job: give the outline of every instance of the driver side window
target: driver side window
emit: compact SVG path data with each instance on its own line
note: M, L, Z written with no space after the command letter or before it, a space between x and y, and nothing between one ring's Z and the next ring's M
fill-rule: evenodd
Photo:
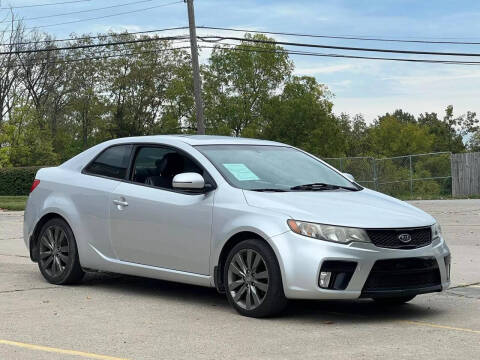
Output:
M174 177L180 173L189 172L195 172L202 174L203 172L194 162L182 154L172 149L161 147L155 147L141 147L137 152L133 168L132 181L138 183L165 189L172 189L172 182Z

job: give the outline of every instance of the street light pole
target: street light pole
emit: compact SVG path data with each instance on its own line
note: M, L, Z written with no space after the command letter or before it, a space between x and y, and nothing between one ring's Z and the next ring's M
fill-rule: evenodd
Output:
M193 75L194 85L194 92L196 112L197 124L197 133L201 135L205 135L205 126L204 121L202 91L202 86L200 74L200 69L198 57L198 52L196 30L194 9L193 0L183 0L187 3L188 13L190 34L191 52Z

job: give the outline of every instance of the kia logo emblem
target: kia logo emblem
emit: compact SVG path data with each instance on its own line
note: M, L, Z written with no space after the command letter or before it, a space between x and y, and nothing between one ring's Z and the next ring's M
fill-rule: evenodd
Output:
M400 234L399 236L398 234L398 239L403 243L407 243L411 242L412 239L410 234Z

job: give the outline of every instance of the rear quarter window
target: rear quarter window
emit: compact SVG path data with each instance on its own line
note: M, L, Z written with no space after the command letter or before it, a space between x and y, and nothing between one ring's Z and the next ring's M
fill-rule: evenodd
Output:
M131 145L117 145L108 148L98 155L84 170L85 173L119 179L125 179L127 174L131 153L133 146Z

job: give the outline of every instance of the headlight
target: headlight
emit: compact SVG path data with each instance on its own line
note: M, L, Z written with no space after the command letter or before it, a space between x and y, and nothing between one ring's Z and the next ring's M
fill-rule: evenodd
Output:
M434 239L439 238L442 234L441 226L437 223L436 223L431 227L432 235L432 239Z
M371 242L367 234L363 229L343 227L319 224L294 220L290 218L287 222L291 230L296 233L302 235L317 239L322 240L340 243L361 242Z

